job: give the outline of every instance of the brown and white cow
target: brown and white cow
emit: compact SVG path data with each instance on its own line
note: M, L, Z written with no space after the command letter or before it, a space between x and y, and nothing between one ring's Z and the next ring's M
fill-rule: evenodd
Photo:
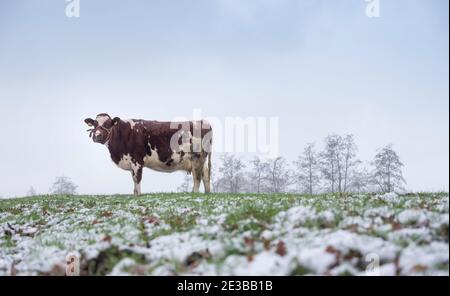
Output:
M202 180L206 194L210 192L211 156L212 129L206 121L165 122L129 119L130 120L122 120L118 117L111 118L107 113L98 114L95 120L90 118L85 119L85 123L92 128L88 130L94 142L107 146L113 161L118 167L131 172L134 183L134 195L141 194L140 184L142 179L142 172L144 167L163 172L185 171L193 175L193 192L198 192Z

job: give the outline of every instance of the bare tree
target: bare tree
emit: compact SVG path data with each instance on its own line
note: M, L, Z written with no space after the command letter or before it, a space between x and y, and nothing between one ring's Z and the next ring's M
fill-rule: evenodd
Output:
M266 187L266 181L264 177L267 173L267 171L269 167L269 163L260 159L259 157L255 157L251 162L251 169L249 173L249 191L259 193L263 192Z
M320 181L319 169L319 163L318 156L313 143L309 143L305 148L302 155L299 157L298 161L293 162L296 169L294 176L298 191L302 192L306 192L312 195L318 185Z
M184 177L183 182L177 189L178 192L190 192L192 189L193 184L192 183L192 176L191 176L188 174L187 173Z
M349 170L349 181L347 185L347 192L359 193L363 193L368 191L370 189L371 181L370 183L371 175L366 166L363 165L362 162L360 162Z
M59 177L58 176L50 189L50 194L57 195L75 195L77 186L72 182L70 178L63 176Z
M325 138L325 146L324 150L320 155L321 172L324 179L329 182L329 189L331 193L335 193L338 166L337 162L338 156L337 157L339 143L340 141L340 136L336 135L330 135Z
M233 155L228 154L224 153L221 159L222 163L220 169L219 167L219 172L221 175L219 182L221 189L221 191L226 192L230 192L235 193L239 192L244 188L245 182L245 177L244 172L245 164L238 158Z
M221 191L221 179L218 173L216 168L217 166L213 164L212 166L211 173L211 182L212 192L216 193Z
M402 170L403 164L400 159L397 153L393 150L392 145L388 145L378 150L378 151L374 158L373 164L374 168L373 175L373 181L378 185L379 189L383 192L392 192L399 189L403 189L403 185L407 183L406 182L402 174Z
M360 160L356 159L356 155L357 147L354 141L354 136L350 134L345 136L342 140L342 144L343 168L343 173L340 175L343 176L343 188L341 188L340 192L348 192L348 185L353 182L352 177L357 175L357 170L352 169L361 164Z
M37 194L37 193L34 187L32 186L31 185L27 193L27 196L36 196Z
M321 154L321 169L323 177L330 182L330 189L332 193L336 192L341 193L348 191L348 184L352 182L350 180L352 168L359 164L361 162L356 159L356 155L357 147L354 141L353 135L347 135L343 137L342 136L333 134L326 137L325 140L325 150Z
M267 170L264 178L267 182L267 191L274 193L287 192L288 187L291 183L291 173L289 170L287 162L284 158L278 157L270 161L269 161Z

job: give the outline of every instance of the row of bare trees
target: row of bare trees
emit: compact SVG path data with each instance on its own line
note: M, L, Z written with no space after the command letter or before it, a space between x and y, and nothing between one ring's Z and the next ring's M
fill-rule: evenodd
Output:
M365 163L357 158L357 147L353 135L338 135L334 134L327 136L324 140L323 151L318 151L314 143L307 144L302 153L295 162L290 163L283 157L264 160L258 157L246 162L232 154L223 154L217 169L213 170L212 185L214 192L229 192L234 193L243 192L266 193L296 192L311 194L328 192L341 194L351 192L391 192L401 190L406 183L402 173L403 164L391 144L378 150L373 160ZM177 190L181 191L190 191L190 177L187 177L183 183Z
M78 186L68 177L62 176L58 176L60 177L57 177L49 190L49 194L54 195L73 195L78 194L76 190ZM38 195L37 191L36 190L32 185L27 192L27 196L34 196Z

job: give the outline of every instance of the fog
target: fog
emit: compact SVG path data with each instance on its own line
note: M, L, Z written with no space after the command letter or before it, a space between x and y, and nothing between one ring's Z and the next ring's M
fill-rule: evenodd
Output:
M365 14L366 1L319 1L277 0L251 1L247 0L189 1L81 1L80 18L68 18L65 14L65 1L36 1L0 0L0 115L3 123L0 140L0 197L24 196L32 185L40 193L47 193L56 176L67 175L78 185L78 192L84 194L132 193L133 184L130 173L117 168L111 160L106 147L93 143L86 131L85 118L104 112L123 118L169 120L179 117L191 118L194 109L200 109L204 116L224 120L228 117L276 117L279 121L279 154L293 161L308 142L320 143L330 133L353 133L359 148L358 157L370 161L378 148L393 143L404 164L404 175L409 190L448 190L449 170L449 121L448 1L382 1L381 18L368 18ZM171 191L176 189L183 178L183 173L167 174L144 170L142 192Z

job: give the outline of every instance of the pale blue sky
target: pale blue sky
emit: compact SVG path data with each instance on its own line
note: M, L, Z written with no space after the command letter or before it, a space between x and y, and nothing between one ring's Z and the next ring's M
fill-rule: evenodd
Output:
M308 142L320 142L329 133L353 133L359 146L359 158L370 160L378 147L393 143L405 164L404 174L411 190L448 190L449 170L449 119L448 0L381 0L381 18L366 18L364 0L206 0L148 1L81 0L81 17L77 19L65 17L65 0L0 0L0 115L4 123L0 146L0 196L24 195L32 184L40 192L47 192L55 176L65 174L78 183L80 193L130 193L133 186L128 172L115 168L105 148L93 144L85 133L84 118L104 111L123 118L168 119L179 116L191 116L193 108L201 108L204 116L278 116L280 120L280 153L292 161ZM148 171L144 173L143 192L176 189L183 174L162 174Z

